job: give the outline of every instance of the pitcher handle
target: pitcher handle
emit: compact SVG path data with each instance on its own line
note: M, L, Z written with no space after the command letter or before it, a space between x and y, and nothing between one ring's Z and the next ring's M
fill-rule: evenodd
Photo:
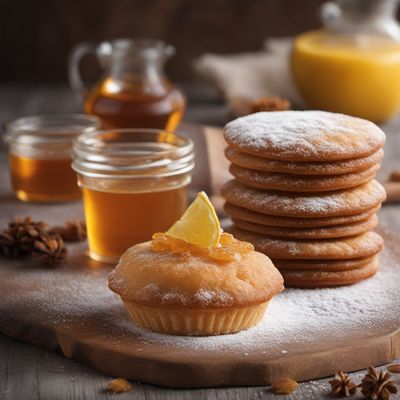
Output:
M68 61L68 70L69 82L70 86L77 96L82 99L85 99L89 92L89 89L84 83L80 73L80 65L81 61L84 56L92 54L96 55L96 45L92 43L87 42L81 43L76 46L71 50Z

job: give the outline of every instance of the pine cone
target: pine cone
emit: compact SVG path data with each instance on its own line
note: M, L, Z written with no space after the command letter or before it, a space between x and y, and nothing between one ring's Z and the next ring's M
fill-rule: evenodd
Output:
M334 395L348 397L352 396L357 390L357 386L352 382L350 377L341 370L338 370L334 378L328 382L331 386L331 394Z
M34 247L34 242L47 230L47 225L41 221L37 222L32 220L33 219L29 216L23 219L17 218L12 222L9 223L7 228L0 234L0 249L3 254L9 257L15 257L32 252Z
M54 227L51 231L55 233L60 235L64 241L69 242L78 242L86 240L87 237L86 226L85 222L80 220L72 220L65 222L64 226L58 227Z
M373 367L369 367L368 372L362 380L362 382L359 386L361 387L361 391L363 395L372 400L389 400L392 394L396 394L398 390L395 382L391 379L391 375L387 372L383 371L379 371Z
M54 267L62 261L66 257L67 251L62 238L56 234L51 235L41 235L39 239L34 242L34 247L33 256L44 265L48 267Z

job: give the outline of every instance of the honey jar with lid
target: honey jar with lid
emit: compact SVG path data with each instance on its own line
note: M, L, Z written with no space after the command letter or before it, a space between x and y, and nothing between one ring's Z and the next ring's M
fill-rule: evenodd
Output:
M126 249L137 243L150 240L154 232L165 231L183 214L187 206L187 189L191 179L191 172L194 166L193 142L189 139L167 131L144 129L121 129L86 133L79 136L74 143L73 169L77 172L79 185L82 191L85 216L87 227L89 251L90 257L98 261L114 263Z
M6 124L6 132L4 138L9 147L9 165L12 187L17 198L23 201L46 202L59 202L73 200L80 197L80 191L76 181L76 176L71 167L72 146L74 138L82 133L94 131L100 127L100 120L96 117L78 114L49 115L22 117Z

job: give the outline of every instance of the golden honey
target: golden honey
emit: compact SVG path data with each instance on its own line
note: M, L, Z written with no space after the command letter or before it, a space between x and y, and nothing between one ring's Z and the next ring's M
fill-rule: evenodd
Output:
M85 113L98 116L106 129L121 128L132 128L163 129L174 132L181 120L185 109L186 100L181 91L165 76L164 63L176 52L172 46L157 40L147 39L117 39L100 43L94 47L86 43L82 43L75 47L70 56L69 71L70 83L74 91L83 97ZM103 71L101 79L91 88L84 84L80 72L81 58L88 54L94 55Z
M37 116L20 118L8 124L5 139L9 146L9 169L13 190L18 199L23 201L50 202L69 201L80 197L80 191L76 181L76 173L71 169L72 153L72 142L80 133L94 131L101 124L97 118L78 114L70 115Z
M109 88L112 84L111 78L100 84L87 98L84 105L86 113L98 116L102 121L104 128L133 128L137 127L144 128L164 129L170 131L174 131L177 127L181 120L185 109L185 99L179 91L166 81L163 81L155 88L142 82L134 84L127 85L121 93L115 93L109 92Z
M140 193L116 193L99 191L84 187L82 190L90 251L96 256L117 258L128 248L134 244L150 240L154 232L158 230L167 230L184 212L187 206L187 188L183 187L167 191Z
M25 201L38 201L40 202L72 200L80 197L80 191L76 181L76 175L71 166L71 158L61 159L35 159L9 154L9 161L11 180L14 192L19 199Z
M83 202L88 234L89 256L95 260L113 263L130 247L138 243L150 240L154 232L167 230L184 212L187 206L187 190L194 164L193 144L190 140L169 132L156 130L124 129L125 130L99 131L82 135L75 141L73 167L78 174L78 181L83 193Z

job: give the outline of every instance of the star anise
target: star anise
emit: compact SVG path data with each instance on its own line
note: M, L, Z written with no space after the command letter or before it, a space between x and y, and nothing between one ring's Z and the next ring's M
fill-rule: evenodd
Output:
M3 254L9 257L17 257L21 255L30 253L34 247L34 243L40 236L40 235L45 233L47 226L44 222L38 221L40 222L33 221L31 217L29 216L25 218L17 218L13 221L9 223L7 228L0 234L0 249Z
M398 390L395 382L391 379L391 375L387 372L383 371L379 371L373 367L369 367L368 372L362 380L360 385L363 395L372 400L389 400L392 394L396 394Z
M341 370L339 369L336 373L334 379L330 380L329 383L331 386L331 394L339 396L349 397L353 395L357 390L357 386L352 382L350 377Z
M87 236L86 225L84 221L78 220L72 220L68 221L62 226L52 228L51 231L60 235L64 241L69 242L77 242L81 241L86 240Z
M32 255L44 265L49 267L53 267L60 263L66 256L67 252L63 239L57 233L52 235L41 235L39 239L35 241L34 245L34 249Z

